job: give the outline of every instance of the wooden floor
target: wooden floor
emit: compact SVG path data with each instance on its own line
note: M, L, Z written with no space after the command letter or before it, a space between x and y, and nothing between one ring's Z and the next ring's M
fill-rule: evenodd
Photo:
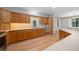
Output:
M11 44L8 45L7 50L8 51L40 51L44 49L57 42L58 40L59 42L59 38L58 35L59 37L58 33L53 34L55 35L49 35L41 36L37 38L35 38L28 40L23 41Z

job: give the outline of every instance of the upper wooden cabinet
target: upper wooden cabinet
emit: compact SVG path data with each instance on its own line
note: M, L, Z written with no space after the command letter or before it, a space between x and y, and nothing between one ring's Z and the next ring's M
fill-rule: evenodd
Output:
M40 23L46 25L48 25L48 21L47 17L40 17Z
M30 23L30 16L26 14L19 14L21 15L21 19L22 21L20 22L25 23Z
M20 20L19 15L18 13L17 13L11 12L11 23L15 23L19 22L19 18Z
M8 11L2 8L0 8L0 22L3 23L1 22L8 23L9 23L11 19L11 13Z
M11 22L14 23L30 23L30 16L25 14L18 13L12 12L11 15Z

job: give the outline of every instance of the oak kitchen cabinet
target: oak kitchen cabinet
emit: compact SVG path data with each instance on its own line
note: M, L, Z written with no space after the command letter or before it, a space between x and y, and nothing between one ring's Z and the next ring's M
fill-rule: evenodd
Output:
M61 30L59 30L59 39L61 39L65 38L65 32Z
M48 32L49 34L53 34L53 18L52 17L48 17L48 23L49 21L48 26Z
M53 18L51 17L40 17L40 22L42 25L46 25L47 26L46 29L48 30L46 30L48 34L53 34Z
M0 23L4 22L5 23L10 23L11 17L11 13L9 11L2 8L0 8Z
M32 29L28 29L30 30L20 30L16 31L16 41L20 41L32 38Z
M45 30L41 28L37 28L39 29L33 29L33 35L31 36L36 37L37 37L45 34Z
M25 23L30 23L30 15L25 14Z
M11 17L11 13L9 11L2 8L0 8L0 30L6 30L10 29L10 24L9 24L11 19L10 15Z
M40 19L40 23L46 25L48 25L48 21L47 17L42 17L41 15Z
M10 28L10 24L8 23L0 23L0 30L9 30Z
M9 31L6 36L7 43L10 44L8 43L12 43L16 42L16 31Z
M24 31L22 30L18 30L16 33L16 41L20 41L24 39L23 37L24 33Z
M60 40L70 35L71 34L67 32L60 29L59 32L59 38Z
M19 30L13 30L8 32L6 36L7 38L6 39L8 43L11 43L19 41L25 40L33 38L44 35L45 34L45 30L43 28L39 28L37 29L31 29Z
M11 22L14 23L30 23L30 16L25 14L19 13L11 12Z

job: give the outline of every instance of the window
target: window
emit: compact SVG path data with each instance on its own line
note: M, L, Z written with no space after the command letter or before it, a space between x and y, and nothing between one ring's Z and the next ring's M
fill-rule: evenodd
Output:
M57 27L59 27L59 20L57 20Z
M79 27L79 18L75 18L73 19L72 20L72 27Z
M33 20L33 26L36 27L37 26L36 21L37 20Z

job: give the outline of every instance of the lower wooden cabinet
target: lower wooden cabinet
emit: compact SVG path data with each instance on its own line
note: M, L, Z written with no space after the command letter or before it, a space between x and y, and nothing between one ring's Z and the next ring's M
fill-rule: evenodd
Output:
M24 32L23 30L19 30L17 31L16 32L16 41L19 41L25 39L23 38Z
M8 43L13 43L19 41L30 39L36 37L40 36L45 34L45 30L42 28L38 28L40 29L31 29L21 30L17 30L9 31L6 36L7 42Z
M45 30L40 28L41 29L33 29L33 34L32 35L33 37L37 37L45 34Z
M9 31L6 36L7 43L11 43L16 42L16 31Z
M68 36L69 35L71 34L67 32L62 30L59 30L59 38L60 40Z

